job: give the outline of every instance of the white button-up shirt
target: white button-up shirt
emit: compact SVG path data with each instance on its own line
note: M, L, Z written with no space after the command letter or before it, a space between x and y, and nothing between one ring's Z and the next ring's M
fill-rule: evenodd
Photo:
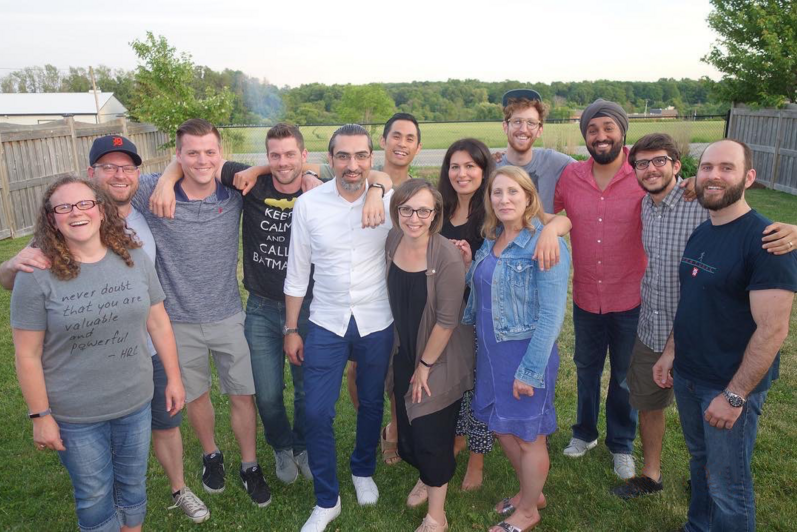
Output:
M314 269L313 299L310 309L310 321L341 337L345 336L351 316L355 317L360 337L388 328L393 320L389 303L385 275L385 242L392 225L388 212L392 190L384 198L386 222L376 228L362 228L362 215L366 192L352 203L340 195L334 179L300 196L296 201L293 212L287 274L283 291L288 296L305 297L312 265Z

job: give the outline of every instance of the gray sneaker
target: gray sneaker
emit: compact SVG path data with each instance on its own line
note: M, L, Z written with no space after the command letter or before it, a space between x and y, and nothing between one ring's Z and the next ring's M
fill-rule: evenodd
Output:
M308 459L308 455L306 449L300 453L294 456L295 461L299 469L304 477L309 480L313 480L313 475L310 468Z
M210 512L204 503L185 485L177 494L173 496L174 505L168 508L173 509L180 508L185 515L195 523L202 523L210 518Z
M295 482L298 477L298 470L296 462L294 460L293 452L290 448L286 450L278 451L274 451L276 467L276 476L282 483L289 484Z

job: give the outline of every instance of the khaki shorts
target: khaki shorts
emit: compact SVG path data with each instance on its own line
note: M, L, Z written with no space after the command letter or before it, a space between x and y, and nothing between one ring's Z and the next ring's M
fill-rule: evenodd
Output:
M212 354L218 375L221 392L228 395L255 395L255 389L251 366L250 353L244 334L245 313L241 312L218 322L199 324L177 323L172 324L177 345L179 362L183 382L186 393L186 403L191 402L207 392L211 386L211 372L208 353Z
M648 347L637 337L633 349L627 379L630 391L630 403L633 408L644 411L663 410L673 403L674 393L672 388L660 388L653 379L653 367L658 360L661 354L654 351Z

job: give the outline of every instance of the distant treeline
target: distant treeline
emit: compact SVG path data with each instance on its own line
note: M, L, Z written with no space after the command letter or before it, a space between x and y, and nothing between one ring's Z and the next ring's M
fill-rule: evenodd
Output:
M400 111L412 113L421 121L501 120L501 96L508 90L520 87L533 87L551 107L550 119L565 119L599 97L620 103L629 112L643 112L647 109L674 107L680 115L722 114L728 110L729 104L714 97L718 83L704 76L699 79L663 79L653 82L593 81L540 83L516 81L490 82L469 79L440 82L422 82L373 84L359 88L355 101L372 96L376 102L373 111L363 110L360 115L377 121L383 119L385 114ZM195 66L194 89L199 96L209 89L216 91L227 86L236 99L228 122L236 124L270 124L282 119L301 124L339 123L352 117L351 105L347 106L345 94L355 88L349 85L312 83L293 88L276 86L238 71L228 69L218 72L203 66ZM47 64L43 67L27 67L0 78L0 92L83 92L91 89L91 83L87 68L70 67L66 72ZM135 72L100 66L94 70L98 90L113 92L123 104L129 105L135 90Z

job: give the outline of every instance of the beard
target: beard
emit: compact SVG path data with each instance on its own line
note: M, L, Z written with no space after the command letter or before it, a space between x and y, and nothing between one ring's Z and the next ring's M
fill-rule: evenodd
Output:
M668 179L666 175L662 175L662 183L660 186L653 188L646 186L643 181L639 181L641 187L647 192L653 195L659 194L665 191L670 185L675 178L675 174L671 173Z
M587 150L597 164L608 164L616 160L620 154L623 148L622 143L618 143L612 142L610 150L605 153L598 153L592 146L588 145Z
M358 181L354 182L347 181L341 176L338 181L341 187L344 191L351 192L355 192L361 189L366 178L362 175L360 175L360 179Z
M736 184L725 187L723 196L720 198L714 198L710 199L706 198L704 194L706 185L696 183L696 193L698 202L705 208L712 211L718 211L728 207L737 202L742 198L745 188L745 180L743 179Z

